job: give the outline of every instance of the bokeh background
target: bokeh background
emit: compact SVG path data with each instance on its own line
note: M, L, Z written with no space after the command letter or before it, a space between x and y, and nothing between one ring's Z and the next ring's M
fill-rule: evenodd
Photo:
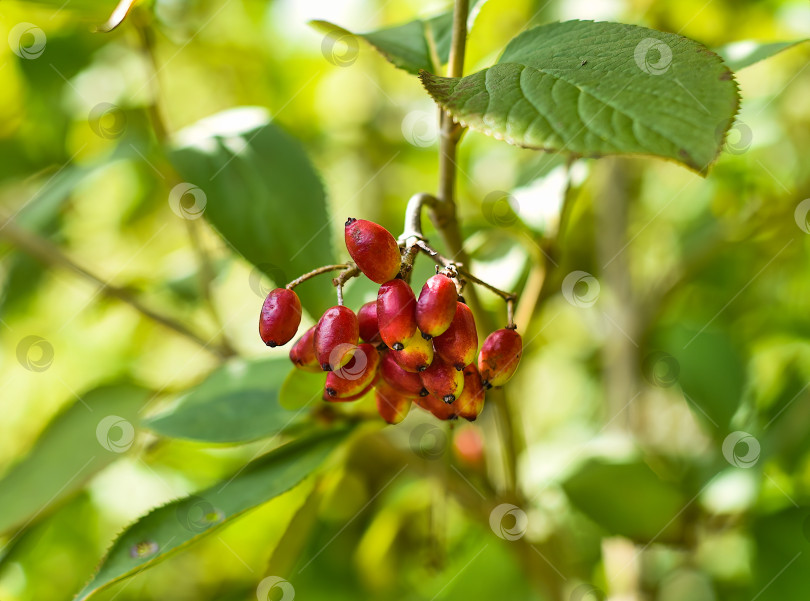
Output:
M806 599L810 593L810 434L810 328L808 324L810 225L810 45L799 46L737 73L743 104L719 160L705 179L675 164L647 158L566 161L469 132L460 147L459 214L474 272L502 288L521 292L516 317L527 346L520 370L503 392L515 433L506 441L491 399L478 422L447 428L414 411L400 427L370 426L353 436L327 470L151 568L100 593L98 599L254 599L268 576L288 579L299 599L515 599L711 601ZM116 30L99 32L116 3L72 0L62 3L3 1L0 11L0 123L0 474L0 597L5 601L70 599L87 581L117 534L146 511L224 480L269 443L213 444L159 436L136 420L166 410L234 353L250 358L287 353L265 348L255 333L258 311L269 286L291 280L289 256L265 256L261 272L236 253L203 219L186 219L169 199L178 177L165 152L183 129L228 108L261 107L303 146L321 175L331 212L317 244L341 255L342 223L349 215L378 221L397 235L410 194L437 188L436 111L415 77L395 69L369 47L334 42L306 24L317 17L361 32L448 9L438 1L155 0L138 4ZM470 32L466 73L489 65L512 36L533 25L572 18L620 21L680 33L715 48L737 40L783 41L810 38L810 4L802 0L556 1L488 0ZM110 440L92 437L100 418L135 406ZM501 301L483 292L482 324L505 320ZM516 452L518 490L511 492L503 445ZM54 457L74 453L86 458L86 469L68 472ZM355 305L373 296L373 287L351 284L346 295ZM257 112L230 113L229 127L247 127ZM283 222L296 207L285 205L268 217ZM37 439L56 418L60 435ZM420 259L417 281L433 269ZM312 297L332 292L301 286ZM305 248L298 261L319 258Z

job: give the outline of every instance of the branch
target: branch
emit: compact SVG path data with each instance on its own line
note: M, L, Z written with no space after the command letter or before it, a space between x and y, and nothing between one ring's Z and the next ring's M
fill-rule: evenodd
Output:
M323 266L302 275L286 285L287 289L291 290L300 284L314 277L329 272L351 268L351 264L345 263L347 264L336 264Z
M0 229L0 236L6 239L19 249L49 267L61 267L72 271L99 286L101 294L124 302L146 317L172 330L202 347L222 359L226 359L236 354L235 350L223 345L214 345L198 335L182 323L146 307L129 291L111 284L67 256L54 244L18 226L11 219L4 221Z

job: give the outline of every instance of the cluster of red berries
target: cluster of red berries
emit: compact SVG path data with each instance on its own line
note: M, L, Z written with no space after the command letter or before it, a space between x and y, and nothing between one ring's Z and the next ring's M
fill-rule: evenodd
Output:
M506 383L516 371L522 351L522 339L513 326L495 331L487 337L479 353L476 326L472 312L458 293L457 280L442 273L429 277L417 299L410 285L401 277L402 252L396 240L384 227L372 222L350 218L345 224L345 240L348 251L359 270L380 286L376 300L363 305L357 313L341 304L328 309L315 326L306 331L292 347L289 357L298 369L315 372L327 371L323 399L340 402L360 399L373 389L379 414L391 425L403 421L412 402L443 420L464 417L472 422L482 411L486 389ZM301 305L297 294L289 288L276 288L269 293L262 308L259 326L261 338L270 347L286 344L296 335L301 318Z

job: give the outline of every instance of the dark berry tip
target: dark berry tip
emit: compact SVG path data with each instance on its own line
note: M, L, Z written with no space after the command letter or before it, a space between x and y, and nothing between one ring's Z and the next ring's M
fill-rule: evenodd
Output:
M426 340L431 340L433 336L429 334L422 332L424 333L421 333L422 338Z
M455 395L453 394L448 394L443 397L443 401L448 404L452 404L456 399Z
M426 365L421 365L417 367L417 372L421 373L422 372L427 371L425 370L429 367Z
M457 371L461 371L463 370L465 366L461 364L455 364L454 366Z
M277 347L277 345L275 341L267 341L266 344L267 347L273 348Z
M469 422L473 422L476 421L477 417L477 416L473 417L466 417L466 418Z
M358 220L355 219L357 218L349 217L345 223L346 228L347 227Z
M323 363L321 366L323 371L332 371L332 368L330 364L328 363Z
M328 395L332 397L335 397L336 395L336 390L332 388L326 388L325 390Z
M419 392L419 396L421 397L425 397L429 395L429 391L425 388L423 387Z
M404 349L404 344L397 342L392 345L393 350L398 351L400 351Z
M493 387L492 384L485 380L483 381L482 382L482 386L487 390L491 389Z
M449 417L448 416L447 421L456 420L458 419L458 417L457 415L453 415Z

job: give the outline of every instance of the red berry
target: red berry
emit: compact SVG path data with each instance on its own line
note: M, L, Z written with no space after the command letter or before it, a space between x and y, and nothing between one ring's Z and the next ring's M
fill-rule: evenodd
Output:
M398 244L389 231L374 222L349 218L345 225L345 242L349 253L359 269L371 280L380 284L392 279L399 273L401 265L401 257Z
M420 374L422 382L426 389L434 396L442 400L446 403L452 403L460 396L463 391L464 385L464 376L451 365L435 356L430 366Z
M375 384L371 384L355 395L343 398L331 397L325 389L322 396L324 401L335 402L349 402L358 400L364 397L371 391Z
M390 424L396 424L401 422L407 415L412 401L412 397L403 393L390 386L384 380L377 383L375 387L375 399L378 412L385 421Z
M434 350L431 342L423 338L418 331L410 338L405 341L402 350L390 350L389 352L399 366L405 371L415 373L424 371L432 363L434 356Z
M412 400L413 402L423 409L427 410L440 420L445 420L456 419L456 415L453 406L442 401L441 399L430 394L424 397L418 397Z
M502 386L513 376L519 364L522 353L522 339L515 329L505 328L491 333L485 340L478 358L478 367L485 387Z
M329 372L326 379L325 390L330 397L340 399L351 397L362 391L375 381L380 363L379 354L373 345L366 343L358 345L351 358L344 366Z
M317 360L323 371L332 371L345 365L351 358L357 346L359 339L359 329L357 317L352 310L344 306L334 306L324 313L316 326L314 337L314 342Z
M453 446L456 456L464 463L474 466L480 466L484 460L484 442L479 428L468 426L458 430L453 441Z
M438 336L449 328L455 315L458 295L456 287L452 280L443 274L436 274L427 280L422 289L417 303L416 314L417 325L420 331L428 337Z
M294 291L283 288L278 288L271 291L264 301L261 312L259 326L260 336L267 346L272 347L284 345L294 337L300 324L301 318L301 306L299 298Z
M315 325L306 331L296 342L291 349L289 355L296 368L306 371L315 372L320 372L321 368L318 362L315 351L314 342Z
M462 417L470 421L474 421L478 416L483 408L484 402L485 390L481 378L475 365L471 364L463 369L464 385L462 393L457 398L453 405L457 416Z
M455 314L450 327L442 334L434 338L433 342L436 353L458 370L462 369L474 361L478 347L478 339L474 317L468 306L463 302L459 301L456 305Z
M371 301L363 305L358 312L359 332L361 340L374 345L378 345L383 341L380 336L377 315L377 305L376 301Z
M416 333L417 327L415 314L416 302L415 296L409 285L403 279L394 279L383 284L378 291L377 304L377 312L380 334L384 343L390 348L398 350L404 346L404 342Z
M428 393L424 387L419 376L415 373L408 372L400 367L394 358L392 352L387 352L381 361L380 370L382 377L388 385L394 388L410 395L423 395Z

